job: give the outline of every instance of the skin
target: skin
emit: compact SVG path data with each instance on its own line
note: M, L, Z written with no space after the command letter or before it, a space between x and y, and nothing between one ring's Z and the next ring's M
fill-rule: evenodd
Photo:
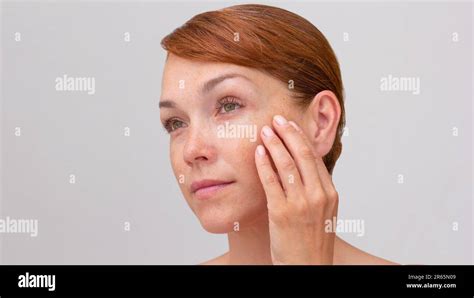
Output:
M228 233L229 252L203 263L207 265L222 264L396 264L364 252L341 239L335 233L325 232L324 221L337 215L339 196L321 158L329 152L334 141L341 112L337 99L331 91L326 90L317 94L309 106L303 109L297 106L286 84L258 70L231 64L193 61L169 54L164 68L160 106L160 118L170 131L170 158L173 170L185 199L205 230L212 233ZM234 182L216 192L210 199L200 200L191 190L191 183L203 179L216 179ZM236 125L249 125L257 128L257 139L253 143L249 137L231 138L218 137L217 129L226 122ZM236 74L205 88L204 83L225 74ZM280 126L277 119L284 119ZM270 132L270 136L265 136L264 131Z

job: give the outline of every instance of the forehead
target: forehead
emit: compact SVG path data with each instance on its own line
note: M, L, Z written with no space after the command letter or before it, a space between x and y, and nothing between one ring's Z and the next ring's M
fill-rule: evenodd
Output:
M211 90L217 90L216 86L226 89L226 85L229 88L237 87L242 96L262 98L285 98L290 96L290 92L287 84L260 70L253 68L227 63L205 62L186 59L170 54L166 62L163 74L162 82L160 103L167 101L176 101L188 100L190 96L197 99ZM221 79L227 77L230 75L231 79Z
M172 92L172 89L178 88L180 82L185 85L186 89L194 89L198 88L208 81L222 74L230 73L241 74L257 85L264 83L268 80L267 76L258 70L229 63L207 62L185 59L172 54L170 54L166 62L163 74L162 85L164 90Z

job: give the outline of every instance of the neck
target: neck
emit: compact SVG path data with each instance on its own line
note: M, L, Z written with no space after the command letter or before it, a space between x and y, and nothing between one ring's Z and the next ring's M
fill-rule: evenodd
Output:
M242 228L241 230L228 233L229 252L228 253L228 264L232 265L239 264L257 264L261 265L268 264L268 265L272 264L271 258L268 216L266 212L250 225L250 226Z

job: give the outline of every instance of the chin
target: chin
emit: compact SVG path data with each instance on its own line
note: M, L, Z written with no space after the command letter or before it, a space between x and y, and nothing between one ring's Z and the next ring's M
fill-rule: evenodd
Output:
M226 222L212 221L205 221L201 220L201 224L204 229L205 230L210 233L217 234L225 234L233 232L234 224L232 223Z
M229 233L234 231L235 222L239 222L240 214L234 209L233 211L233 206L225 206L207 205L205 206L200 206L199 210L195 213L199 220L202 226L207 232L212 233L218 234Z
M203 228L208 232L218 234L236 232L252 225L256 219L261 217L261 215L266 213L266 201L248 201L246 202L240 202L237 204L232 204L224 206L201 206L200 210L197 210L196 214Z

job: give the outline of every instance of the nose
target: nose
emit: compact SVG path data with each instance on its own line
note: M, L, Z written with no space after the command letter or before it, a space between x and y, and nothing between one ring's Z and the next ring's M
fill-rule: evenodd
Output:
M215 139L210 128L206 126L202 125L191 125L188 128L188 137L185 144L183 153L185 162L190 166L191 166L203 163L212 163L215 159L216 155L216 151L215 147L213 143Z

